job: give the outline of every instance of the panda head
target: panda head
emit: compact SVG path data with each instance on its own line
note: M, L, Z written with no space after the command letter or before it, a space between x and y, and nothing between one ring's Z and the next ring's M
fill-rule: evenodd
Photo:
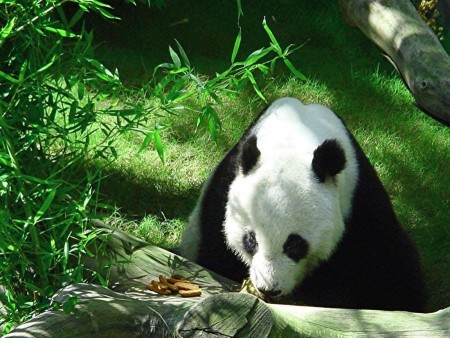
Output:
M306 153L295 147L278 147L271 149L260 148L257 135L253 134L241 142L239 156L239 173L230 186L224 228L227 244L249 268L250 279L255 287L262 293L275 299L288 296L320 262L329 259L341 238L344 231L344 217L340 200L341 174L346 168L346 155L341 143L335 139L326 139Z

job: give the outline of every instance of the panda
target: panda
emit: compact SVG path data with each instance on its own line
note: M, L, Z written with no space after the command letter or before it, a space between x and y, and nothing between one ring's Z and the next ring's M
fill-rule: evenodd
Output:
M203 186L199 200L182 235L179 251L181 255L209 269L238 282L249 277L256 289L269 300L278 303L299 303L311 306L362 309L399 310L424 312L426 300L424 282L418 253L397 220L388 196L373 167L352 135L340 119L330 109L318 104L305 105L295 98L280 98L264 109L238 142L225 156L211 174Z

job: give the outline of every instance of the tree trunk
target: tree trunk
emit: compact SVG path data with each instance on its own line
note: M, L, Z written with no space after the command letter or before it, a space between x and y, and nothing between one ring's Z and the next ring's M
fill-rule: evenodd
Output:
M339 4L346 19L350 24L357 27L384 52L400 74L414 97L419 108L444 124L450 125L450 58L431 29L423 22L414 7L409 0L339 0Z
M343 337L387 336L418 337L450 337L450 308L429 314L364 310L333 309L286 305L268 304L252 295L230 291L237 290L237 285L230 280L169 252L141 241L118 230L114 230L109 237L108 248L117 260L125 262L114 266L111 272L111 289L93 284L78 284L65 287L52 298L63 306L42 313L16 328L3 338L19 337L24 338L36 337L55 338L75 337L79 338L96 337L199 337ZM202 287L202 297L185 298L159 295L145 288L152 279L157 279L159 275L169 276L179 274ZM71 310L63 311L64 304L77 299L75 307ZM105 263L100 261L88 262L93 266Z

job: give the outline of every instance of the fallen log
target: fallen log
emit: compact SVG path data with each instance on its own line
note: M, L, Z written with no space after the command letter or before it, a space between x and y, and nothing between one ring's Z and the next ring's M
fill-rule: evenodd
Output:
M339 0L340 7L346 20L353 26L357 27L382 50L397 70L414 97L417 105L420 109L446 125L450 125L450 58L431 29L424 23L409 0Z
M151 245L115 229L108 238L108 249L121 263L115 265L111 272L111 288L90 284L76 284L61 289L53 298L60 306L42 313L14 329L4 338L19 337L25 338L34 337L78 337L191 337L288 337L292 336L323 337L363 337L368 336L439 337L450 337L450 308L427 314L365 310L335 309L273 304L268 304L253 295L234 292L238 286L232 281L160 248ZM201 297L185 298L178 296L163 296L147 290L146 286L160 275L167 275L180 274L199 285L203 291ZM64 311L64 304L75 299L75 305L72 309Z

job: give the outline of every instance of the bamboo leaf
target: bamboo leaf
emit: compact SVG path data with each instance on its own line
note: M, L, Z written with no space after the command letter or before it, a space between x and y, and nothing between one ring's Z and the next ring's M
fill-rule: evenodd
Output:
M264 16L263 25L263 26L269 37L271 41L276 52L281 56L282 54L282 50L278 42L273 33L270 29L266 22L266 18Z
M68 260L69 256L69 243L67 240L64 244L64 257L66 261Z
M208 126L210 134L216 144L218 143L218 139L216 126L215 125L214 120L211 116L208 120Z
M175 69L170 71L170 74L177 74L185 72L190 69L187 67L181 67L177 69Z
M244 67L248 67L252 65L261 59L265 56L272 51L272 48L262 48L260 49L255 51L248 56L244 63Z
M70 38L80 37L80 36L69 31L63 29L57 28L51 26L47 26L43 28L48 31L59 35L63 37Z
M155 127L154 130L153 135L154 133L154 143L158 154L162 162L165 163L165 159L164 148L162 144L160 135L159 131L157 127Z
M55 196L57 189L49 189L49 192L42 205L35 215L33 219L33 223L37 223L42 216L43 216L50 206Z
M179 42L175 38L175 41L176 43L181 56L181 58L186 66L190 67L191 66L190 61L187 55Z
M241 0L236 0L238 9L238 22L241 15L242 16L244 15L243 12L242 7Z
M242 35L241 29L239 29L239 32L234 44L234 45L231 58L231 63L233 64L235 61L241 43Z
M155 75L159 69L174 69L177 67L174 64L170 63L162 63L158 65L154 68L153 75L154 77Z
M249 79L251 83L253 88L259 97L265 102L267 102L266 98L264 96L259 88L259 87L252 73L248 70L246 70L245 74L248 79Z
M147 134L142 143L139 149L138 150L138 154L140 153L147 148L151 141L152 141L153 137L153 133L151 132Z
M51 67L53 65L57 59L57 55L53 55L53 56L49 63L48 63L36 71L36 73L39 73L44 71Z
M2 77L8 81L12 83L17 84L21 82L17 79L0 70L0 77Z
M176 68L180 68L181 66L181 61L177 53L173 50L171 46L169 46L169 51L173 62Z
M301 72L297 70L293 64L291 63L289 59L285 58L283 58L283 60L285 64L292 73L298 78L304 81L307 81L306 75L305 77Z
M85 86L84 88L84 83L80 81L79 83L78 81L78 89L77 87L78 98L79 100L83 100L84 96Z
M8 21L6 25L4 26L0 32L0 46L1 46L11 33L14 26L15 25L16 17L13 17L12 19Z
M26 59L22 65L19 75L19 82L23 82L25 77L25 75L27 68L28 64L28 60L27 61Z
M116 16L115 16L108 11L103 8L106 8L111 9L113 8L109 5L99 1L95 0L91 0L93 5L93 9L97 11L104 17L111 20L114 20L121 19ZM85 9L88 10L88 8Z
M74 310L75 310L75 306L78 304L79 300L78 296L71 296L70 298L65 301L62 305L62 310L63 308L64 313L69 314Z
M262 64L258 64L257 66L260 71L265 75L268 75L270 71L269 67L266 66Z
M82 17L85 13L85 12L86 11L81 8L80 7L74 15L73 15L68 24L68 27L73 27Z

